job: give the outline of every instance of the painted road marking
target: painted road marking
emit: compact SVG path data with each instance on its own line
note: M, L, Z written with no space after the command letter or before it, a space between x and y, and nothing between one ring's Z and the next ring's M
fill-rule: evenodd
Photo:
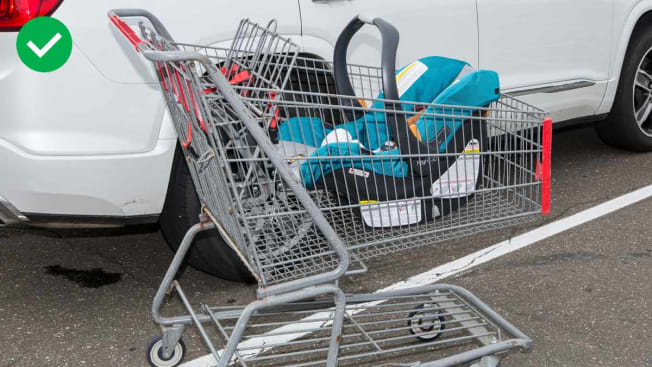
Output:
M466 256L412 277L379 290L377 292L396 290L428 285L452 276L538 242L639 202L652 196L652 185L650 185L613 199L570 216L545 225ZM314 329L314 323L299 323L291 325L286 325L268 333L275 333L279 331L294 333L290 335L263 336L250 339L240 345L259 345L289 342L311 333L304 330ZM180 367L208 367L215 366L216 362L211 353L199 358L180 365ZM328 313L316 313L305 318L304 321L313 320ZM247 356L261 353L263 348L248 351Z
M40 58L41 58L59 41L62 37L60 33L56 33L43 47L44 48L39 48L30 40L27 44L28 47Z

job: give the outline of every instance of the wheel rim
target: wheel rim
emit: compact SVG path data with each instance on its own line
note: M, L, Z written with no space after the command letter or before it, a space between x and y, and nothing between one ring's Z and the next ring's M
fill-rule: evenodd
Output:
M652 137L652 47L646 53L639 64L635 76L633 86L633 110L635 119L640 130L646 135Z
M183 347L179 342L175 347L172 355L167 359L162 358L162 340L159 340L154 344L150 350L149 356L154 365L160 367L173 367L178 365L183 357Z

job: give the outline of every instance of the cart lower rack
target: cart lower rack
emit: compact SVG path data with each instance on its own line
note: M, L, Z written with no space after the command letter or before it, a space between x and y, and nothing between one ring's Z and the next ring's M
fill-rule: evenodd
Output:
M155 338L148 351L149 360L156 366L170 366L163 357L166 342L170 351L167 361L180 362L185 348L180 338L185 325L192 322L196 325L219 366L347 366L351 365L376 366L439 367L455 366L468 363L472 367L497 367L500 360L497 356L508 351L529 348L532 342L529 337L464 288L443 284L370 294L346 295L334 285L309 286L300 291L264 298L244 306L213 307L201 303L198 312L194 310L178 282L173 279L191 243L192 234L182 243L155 298L154 307L155 320L164 326L163 338ZM189 312L188 316L168 318L160 316L159 310L167 289L177 293ZM227 347L217 351L204 324L213 324L217 334ZM190 232L196 232L213 228L212 223L203 226L197 225ZM433 360L433 355L440 355L439 359Z
M353 365L448 366L481 360L484 366L497 366L496 354L530 346L530 339L465 289L443 285L364 295L345 295L334 283L356 263L365 270L364 260L529 221L549 211L551 122L536 108L486 87L497 83L495 72L475 71L465 62L437 57L423 58L397 71L395 64L398 31L383 19L354 18L338 39L333 62L298 56L298 45L276 33L274 21L265 27L243 20L229 49L176 43L158 19L145 10L125 9L108 12L112 22L145 58L153 63L198 194L204 206L198 223L187 232L154 298L153 315L164 334L150 345L147 357L153 366L176 366L185 353L181 337L185 325L195 324L219 366ZM203 305L196 312L175 277L196 234L206 229L217 229L259 282L258 299L245 307L219 308ZM377 26L383 39L383 59L381 68L346 63L346 50L352 37L365 23ZM166 293L173 289L183 301L189 315L165 318L159 313ZM453 71L443 90L431 95L431 81L416 94L415 83L421 76L434 77L443 66ZM453 103L466 89L491 98L466 104ZM225 341L225 349L218 352L205 327L210 322ZM140 37L120 17L145 17L153 27L140 23Z
M447 347L479 342L484 350L476 351L472 360L481 359L487 351L494 351L521 348L530 345L530 340L503 320L469 292L456 286L439 285L415 290L375 294L347 296L338 357L338 366L361 365L445 366L466 360L452 355L448 360L430 361L433 353L445 351ZM252 316L242 336L243 341L236 350L236 365L259 366L318 366L326 364L335 311L333 301L314 301L286 304L264 310ZM227 342L237 321L241 316L242 310L235 307L225 308L213 308L203 305L202 310L210 317ZM403 356L407 350L411 357L407 362Z

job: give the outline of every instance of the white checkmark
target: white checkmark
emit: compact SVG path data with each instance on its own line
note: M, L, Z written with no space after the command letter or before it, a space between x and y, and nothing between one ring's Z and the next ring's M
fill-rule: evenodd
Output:
M27 46L40 58L41 58L59 41L62 37L60 33L56 33L42 48L38 48L31 40L27 43Z

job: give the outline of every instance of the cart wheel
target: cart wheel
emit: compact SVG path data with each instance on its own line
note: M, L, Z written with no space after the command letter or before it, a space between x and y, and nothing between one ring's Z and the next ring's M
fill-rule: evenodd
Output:
M442 312L438 310L434 311L418 311L421 309L434 307L437 304L423 304L416 307L416 311L409 314L408 326L410 327L410 334L414 335L419 339L423 341L431 341L441 336L443 330L445 329L444 318L441 314Z
M164 359L162 355L162 337L158 336L153 339L149 344L147 348L147 359L149 363L152 367L173 367L178 366L181 362L184 356L185 352L185 346L184 342L180 339L175 347L172 355L168 359Z

